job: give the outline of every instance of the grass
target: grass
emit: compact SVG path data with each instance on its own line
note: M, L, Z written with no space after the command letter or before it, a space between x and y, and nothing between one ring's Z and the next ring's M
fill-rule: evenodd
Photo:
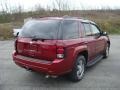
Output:
M104 20L100 21L96 21L101 28L103 30L109 33L110 34L120 34L120 20L118 21L111 20L107 21L108 20Z
M20 22L17 22L13 23L6 23L0 24L0 40L4 40L11 39L14 37L13 34L13 28L17 28L17 27L21 26L22 23Z
M12 34L12 28L11 24L7 23L5 24L0 24L0 38L1 40L8 39L9 39L13 37Z

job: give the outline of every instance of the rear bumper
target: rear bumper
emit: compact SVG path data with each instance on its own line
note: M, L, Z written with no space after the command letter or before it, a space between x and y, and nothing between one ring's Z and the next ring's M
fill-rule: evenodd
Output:
M67 65L67 64L66 60L62 59L56 59L52 61L41 60L27 57L15 54L17 53L15 51L12 56L13 56L13 61L19 66L23 68L30 69L34 71L40 72L51 75L61 75L71 71Z

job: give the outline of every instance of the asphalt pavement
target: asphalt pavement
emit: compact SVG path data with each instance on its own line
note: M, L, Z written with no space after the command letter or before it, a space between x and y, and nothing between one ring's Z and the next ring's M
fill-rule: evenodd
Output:
M115 36L110 36L111 41L111 45L110 54L108 58L102 60L93 66L87 69L86 73L82 81L75 83L72 82L66 79L65 78L65 77L54 78L50 78L46 79L44 75L39 73L32 72L26 71L27 70L21 68L16 65L15 64L12 59L12 53L14 49L14 40L4 41L0 41L0 90L120 90L120 36L117 36L113 35Z

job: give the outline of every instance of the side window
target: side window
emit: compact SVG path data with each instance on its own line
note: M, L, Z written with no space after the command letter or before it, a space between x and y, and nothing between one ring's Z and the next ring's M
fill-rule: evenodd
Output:
M83 23L84 28L85 32L85 35L88 36L92 35L91 29L90 28L90 24L88 23Z
M79 38L79 34L78 25L78 21L72 20L66 20L64 21L63 21L62 25L63 35L63 39L74 39Z
M92 32L93 35L98 34L101 32L99 30L95 25L91 24L91 28Z

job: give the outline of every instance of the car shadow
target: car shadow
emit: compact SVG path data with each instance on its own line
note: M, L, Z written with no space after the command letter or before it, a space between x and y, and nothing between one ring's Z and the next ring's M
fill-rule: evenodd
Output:
M70 81L65 77L67 76L60 76L56 78L48 77L50 78L45 78L45 75L41 73L33 72L28 72L27 76L28 78L24 79L31 83L28 84L30 85L42 87L46 86L47 87L55 87L55 88L59 87L63 87L67 86L68 88L68 85L72 85L74 83Z
M27 84L31 86L46 87L44 86L49 87L56 87L54 88L62 87L66 87L71 86L71 87L75 85L75 86L79 84L80 86L80 84L83 85L83 83L87 82L87 77L89 77L89 74L95 70L97 66L98 67L101 63L103 63L105 59L103 59L101 60L92 66L88 68L87 68L85 76L81 81L77 83L76 81L76 83L69 80L68 81L67 75L65 76L60 76L56 78L50 78L52 77L48 78L45 78L45 75L41 73L33 72L28 72L30 71L26 72L26 76L24 76L23 81L26 80L26 82L30 82Z

